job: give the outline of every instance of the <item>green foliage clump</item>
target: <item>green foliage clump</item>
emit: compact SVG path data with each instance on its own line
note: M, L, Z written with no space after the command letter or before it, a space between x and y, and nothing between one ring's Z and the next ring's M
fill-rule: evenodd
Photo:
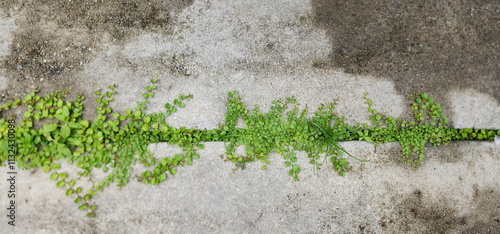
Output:
M448 127L448 122L444 115L441 105L438 103L426 93L415 93L408 98L412 101L411 108L413 114L414 120L408 121L381 114L376 110L372 108L373 102L364 95L365 100L368 105L368 110L371 114L372 126L365 125L364 130L358 131L359 139L374 143L384 143L397 141L401 145L403 157L403 163L410 163L414 166L418 166L425 159L425 146L428 142L434 146L450 143L453 140L492 140L495 134L495 130L476 129L461 129L459 130Z
M280 99L273 101L269 112L263 114L257 105L251 110L247 110L241 99L238 92L229 93L228 110L226 114L226 122L221 126L222 130L221 134L227 138L226 153L227 159L240 167L245 167L245 163L258 160L264 163L263 170L269 162L269 153L275 152L281 155L285 160L284 165L290 168L288 172L294 180L298 180L298 175L301 170L295 151L303 151L308 153L309 162L319 169L329 156L334 168L341 176L347 171L348 163L342 156L346 152L337 141L348 140L351 132L355 132L358 128L347 125L343 118L337 116L334 111L335 103L331 103L322 106L309 117L309 111L307 107L299 111L299 104L295 98ZM234 153L239 145L245 145L245 155L241 156ZM242 119L245 128L236 128L237 119ZM323 154L325 159L320 159Z
M372 108L373 102L365 96L372 124L347 124L344 118L335 113L335 101L321 106L311 114L307 107L300 109L298 101L294 98L280 99L273 101L269 112L263 113L257 105L250 109L246 108L238 92L229 92L225 120L217 129L205 130L171 127L166 122L166 118L185 106L184 101L191 99L192 95L180 95L170 103L165 103L165 111L149 114L145 112L158 80L152 80L136 107L123 112L113 111L109 105L114 99L116 85L110 86L108 91L96 91L97 115L91 122L82 118L84 96L80 95L73 101L66 100L68 93L56 91L46 96L39 96L35 90L24 98L0 106L0 145L1 149L0 164L10 166L14 163L7 154L17 147L15 162L21 169L42 168L55 182L57 187L65 189L67 196L74 197L79 209L87 211L87 216L92 217L96 216L96 205L90 202L91 198L114 183L121 188L133 178L144 183L156 185L166 180L169 175L176 175L178 166L190 165L201 156L196 151L205 147L201 142L220 141L225 142L226 152L225 157L239 168L245 168L247 162L262 161L262 170L268 166L270 153L276 153L282 156L289 175L296 181L301 170L296 151L307 152L309 162L318 170L328 161L336 172L343 177L350 168L346 155L361 161L347 152L338 142L358 140L377 144L396 141L401 145L404 162L417 166L424 160L426 142L435 145L446 144L453 140L492 140L495 134L500 135L500 130L472 129L454 129L448 127L440 105L426 94L420 93L411 96L414 121L407 121L387 116ZM147 148L149 144L164 142L181 147L183 153L157 159ZM8 120L3 116L19 108L24 112L18 125L14 126L13 116ZM63 159L79 168L76 176L62 169L59 162ZM95 181L93 175L94 170L101 170L106 176L102 181ZM133 175L133 167L138 162L147 169L143 172ZM238 155L235 149L240 146L245 146L244 155ZM82 178L89 178L92 185L85 188ZM237 127L239 120L243 126Z
M67 92L55 92L46 96L39 96L34 92L27 95L24 99L8 103L0 107L1 113L22 106L27 107L19 126L16 126L17 166L22 169L41 168L47 173L51 173L50 179L56 181L57 187L66 188L66 195L76 197L75 203L79 205L79 209L88 211L89 218L95 216L96 206L89 203L90 198L114 182L119 187L126 185L131 178L132 166L139 162L147 168L154 167L135 177L142 182L155 185L167 179L167 171L171 174L175 174L177 165L191 164L192 160L199 157L195 150L202 147L196 139L196 134L192 134L184 129L176 129L168 125L165 121L165 117L170 115L184 105L183 101L193 97L181 95L170 104L165 105L165 112L146 114L145 110L150 98L154 96L153 91L156 87L157 80L152 80L152 85L146 87L146 92L142 94L143 100L138 102L134 109L128 109L123 113L113 111L109 106L115 92L116 85L110 86L107 92L96 91L97 99L97 116L92 122L82 119L83 102L83 96L79 96L73 101L65 101ZM150 144L160 142L161 139L168 139L168 142L178 144L186 153L174 156L172 161L165 158L158 161L146 147ZM0 145L2 149L0 163L7 162L7 154L9 147L7 139L8 124L3 117L0 121ZM66 159L69 164L75 165L81 170L77 172L78 177L70 178L67 172L63 172L59 163L59 159ZM107 176L101 181L92 181L92 170L102 170ZM90 178L93 185L86 189L79 185L82 178Z

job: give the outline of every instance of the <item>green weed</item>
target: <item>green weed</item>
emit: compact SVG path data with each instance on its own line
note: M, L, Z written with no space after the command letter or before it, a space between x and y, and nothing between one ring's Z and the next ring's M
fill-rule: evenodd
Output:
M404 162L417 166L425 159L425 144L430 143L435 146L448 143L452 140L493 140L495 134L500 136L500 130L472 129L453 129L448 127L440 105L423 92L411 96L414 120L409 121L384 115L372 108L372 101L364 94L372 124L347 124L344 118L335 113L335 102L322 105L310 115L308 107L300 109L298 101L292 97L273 101L269 112L263 113L257 105L248 110L238 92L229 92L225 120L217 129L206 130L177 128L168 125L165 120L194 96L181 94L170 103L165 103L165 111L149 114L145 113L150 98L154 96L157 80L151 80L151 84L142 95L142 100L136 103L136 107L122 112L114 111L108 106L114 99L116 85L110 86L106 92L96 90L97 116L91 122L82 118L84 96L80 95L73 102L66 99L68 93L56 91L43 97L35 91L18 100L0 106L0 144L1 150L0 163L10 168L15 163L21 169L40 168L55 182L56 186L65 190L68 197L73 197L79 209L87 212L87 216L95 217L97 206L91 202L91 198L112 184L122 188L133 178L144 183L155 185L176 174L178 166L190 165L201 156L196 151L204 148L203 142L221 141L226 144L225 158L240 168L245 168L247 162L260 161L264 170L269 163L272 152L281 155L292 179L297 182L301 168L296 152L301 151L308 153L307 160L318 170L328 162L339 175L343 176L351 169L346 156L365 162L348 153L338 142L358 140L378 144L396 141L401 144ZM158 158L146 148L149 144L164 142L181 147L184 153ZM78 167L77 177L71 178L58 162L63 159ZM13 124L15 116L5 117L16 108L23 108L24 112L17 124ZM102 181L93 181L92 172L99 169L107 175ZM132 166L141 163L148 170L133 175ZM93 186L86 188L82 185L82 178L90 179ZM240 146L246 147L243 155L238 155L235 149ZM13 149L17 149L15 161L8 157ZM240 119L245 127L236 127Z

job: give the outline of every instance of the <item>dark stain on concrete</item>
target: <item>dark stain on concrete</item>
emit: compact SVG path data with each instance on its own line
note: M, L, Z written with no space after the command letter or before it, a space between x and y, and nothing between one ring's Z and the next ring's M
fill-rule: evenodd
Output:
M92 60L94 54L101 51L103 44L119 45L124 43L130 38L145 32L152 32L164 34L172 34L172 15L191 5L193 0L182 1L176 0L159 1L161 0L147 1L123 0L93 1L75 0L71 1L63 0L45 0L41 1L29 1L19 2L7 1L0 4L2 12L9 17L17 16L16 24L19 28L14 34L10 54L2 65L8 76L14 79L9 88L0 101L6 101L21 97L36 87L45 90L63 89L67 88L75 90L73 72L80 69L85 64Z
M500 100L500 17L500 1L490 0L466 0L462 1L440 0L419 0L415 1L405 0L401 1L385 0L370 1L366 0L312 0L316 25L326 30L331 42L332 50L328 60L316 62L312 65L320 69L339 68L350 74L367 74L392 79L400 93L406 96L415 92L427 92L442 98L450 88L472 88L489 94Z
M470 226L465 233L500 233L500 188L484 188L480 189L477 185L473 187L474 193L473 199L474 207L477 207L474 217L477 221L470 225Z
M394 200L402 200L398 207L391 216L394 217L383 223L390 223L389 230L395 228L402 232L433 233L447 233L451 231L463 233L498 233L500 230L500 224L498 220L500 216L500 192L498 189L488 188L477 189L477 185L474 189L474 194L471 206L475 209L465 211L466 215L460 215L461 210L457 210L457 208L453 207L453 202L445 197L439 198L439 200L433 200L428 198L424 191L417 189L411 193L403 196L403 198L394 198Z

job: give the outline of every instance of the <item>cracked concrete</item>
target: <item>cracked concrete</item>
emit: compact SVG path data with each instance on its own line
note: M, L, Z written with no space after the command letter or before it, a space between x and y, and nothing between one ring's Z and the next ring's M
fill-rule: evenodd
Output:
M84 1L9 1L0 2L1 103L21 97L35 87L46 93L67 87L73 92L87 95L86 106L89 119L95 106L92 100L93 91L114 84L119 85L113 108L120 111L132 107L149 81L157 75L160 80L157 92L147 111L158 111L180 93L191 93L195 97L166 121L173 125L194 128L216 128L224 119L226 92L240 90L248 107L258 103L265 111L273 100L292 96L312 108L335 99L339 99L338 112L352 122L368 122L362 93L367 92L378 110L396 117L409 117L406 94L416 91L430 92L443 107L453 127L500 129L498 90L500 90L498 42L487 38L497 38L499 3L467 1L450 5L444 16L437 12L446 1L436 1L425 8L409 4L403 10L394 5L385 10L356 1L359 7L343 0L329 6L321 1L278 1L153 1L149 4L125 0L88 3ZM201 158L156 187L132 181L120 191L113 187L92 198L99 206L98 217L89 220L43 172L19 171L17 226L9 227L4 214L0 226L7 233L99 233L103 232L180 233L291 233L321 232L378 233L494 233L500 231L500 173L500 146L492 142L453 142L446 146L428 147L426 161L417 169L401 164L399 146L394 143L377 146L362 142L345 142L341 144L352 154L371 161L366 163L351 160L353 171L341 178L327 166L316 173L304 160L301 182L292 182L277 155L273 155L267 170L260 170L260 163L253 163L245 170L232 172L234 166L218 157L224 152L223 143L211 142L200 152ZM387 15L401 13L402 26L409 17L424 16L437 19L435 25L430 22L410 24L424 27L393 32L385 27L396 19ZM157 156L172 155L177 148L163 144L149 146ZM419 43L433 39L434 34L440 41L422 48L402 39L406 36ZM444 54L457 57L451 62L437 63L434 47ZM464 55L480 45L478 65ZM465 61L463 69L465 76L457 76L456 61ZM462 16L453 12L467 12L472 6L474 15ZM6 195L1 195L0 206L7 206ZM471 46L454 46L470 39ZM5 180L1 180L1 191L7 191ZM457 30L457 23L464 22L466 26ZM461 40L462 30L470 32ZM426 57L435 63L429 68ZM370 1L377 6L386 1ZM6 168L0 168L0 174L6 175ZM355 20L366 15L366 21ZM472 73L480 78L469 79ZM391 39L381 44L381 38ZM448 27L446 21L456 22Z

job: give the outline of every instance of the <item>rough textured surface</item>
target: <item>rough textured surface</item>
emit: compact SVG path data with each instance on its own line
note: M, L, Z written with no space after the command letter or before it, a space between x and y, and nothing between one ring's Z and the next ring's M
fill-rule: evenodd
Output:
M170 101L180 93L191 93L196 97L168 120L173 125L194 128L214 128L224 119L226 92L240 90L248 107L258 103L265 110L272 100L294 95L302 103L314 108L321 104L339 98L338 112L352 121L368 122L362 95L367 91L376 108L393 116L409 116L405 96L413 91L426 91L437 97L454 127L500 128L500 93L498 33L499 5L497 1L436 1L425 5L397 3L390 1L284 1L150 1L146 3L131 1L8 1L0 2L1 102L21 97L37 86L44 92L65 88L87 94L87 117L92 117L92 91L115 83L119 85L114 108L121 110L132 107L149 80L157 75L161 79L157 94L151 102L150 111L161 111L164 102ZM158 186L146 185L133 181L120 191L114 187L94 197L99 207L98 218L88 219L43 172L19 171L17 227L9 227L3 214L0 227L8 233L43 233L72 232L84 233L121 232L171 233L228 232L265 233L288 232L413 233L496 233L500 231L500 146L492 142L456 142L436 148L428 147L426 163L416 169L401 164L398 144L387 144L376 147L368 143L344 142L344 147L353 154L371 162L363 163L352 160L354 170L341 178L329 167L315 173L304 160L301 182L291 182L281 159L274 154L267 170L260 170L260 163L250 164L246 170L232 172L234 166L218 157L224 150L223 143L207 143L201 158ZM149 146L159 157L173 154L177 149L165 144ZM6 195L1 195L0 206L7 206ZM7 188L2 178L0 189L6 193ZM0 174L6 175L5 169L0 167Z
M345 1L313 0L312 3L315 13L316 24L327 31L332 49L328 59L317 61L315 65L322 68L339 67L349 74L369 74L392 79L398 91L404 94L410 94L417 91L423 91L447 89L451 86L457 89L473 88L491 95L500 100L500 82L498 78L500 69L500 44L497 40L500 36L500 3L496 1L455 1L441 0L397 1L387 0L371 1L363 0Z

